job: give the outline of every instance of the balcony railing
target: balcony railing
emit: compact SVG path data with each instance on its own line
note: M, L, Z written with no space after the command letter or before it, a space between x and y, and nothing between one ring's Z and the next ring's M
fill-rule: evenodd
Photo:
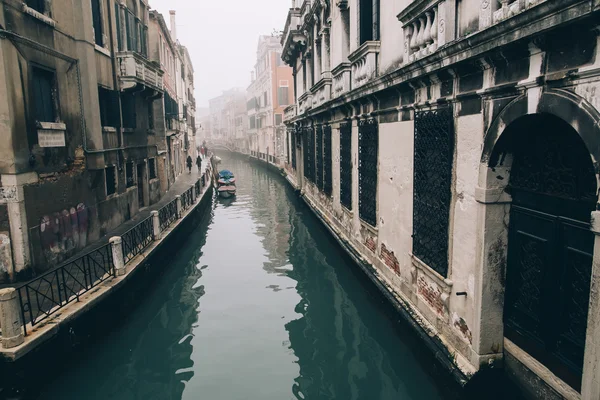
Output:
M312 99L312 107L317 107L323 104L331 99L331 94L332 78L323 78L310 90L313 94Z
M159 91L163 91L163 71L147 59L135 52L123 52L117 54L117 58L119 65L120 77L123 90L132 88L139 84Z
M368 41L364 43L348 57L351 63L351 75L352 89L355 89L363 85L378 75L378 58L380 47L380 41Z
M449 6L449 2L444 0L436 2L414 2L401 12L397 17L403 24L405 63L414 61L433 53L440 47L455 39L455 18L456 10Z
M493 23L498 23L519 13L530 7L531 7L547 0L492 0L492 4L495 2L497 6L495 10L493 8L488 11L491 13L493 12Z
M340 64L332 70L333 79L332 98L336 98L347 92L351 91L351 76L350 63L346 62Z
M297 108L295 104L294 104L287 106L284 110L284 115L283 120L286 121L286 122L291 120L296 117L296 114Z
M312 96L310 92L305 92L298 100L299 105L298 106L298 114L301 115L312 108Z

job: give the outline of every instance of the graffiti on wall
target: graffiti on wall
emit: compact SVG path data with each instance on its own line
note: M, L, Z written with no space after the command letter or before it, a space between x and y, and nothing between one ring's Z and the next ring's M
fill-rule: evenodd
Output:
M62 261L87 245L88 223L88 209L82 202L75 207L48 215L42 217L40 223L40 239L43 252L45 259L48 264L55 264Z

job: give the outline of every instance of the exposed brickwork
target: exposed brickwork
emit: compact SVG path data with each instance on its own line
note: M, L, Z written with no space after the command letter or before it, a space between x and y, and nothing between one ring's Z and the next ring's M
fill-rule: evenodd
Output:
M376 242L373 237L370 236L366 236L365 241L364 243L367 248L374 253L375 253L377 247Z
M400 274L399 263L399 262L393 251L388 250L388 249L383 242L381 245L381 252L380 256L384 263L390 268L397 274Z
M428 303L431 308L438 314L442 317L444 314L444 304L441 298L442 292L439 287L436 287L429 284L423 276L419 276L417 283L418 290L418 294L422 297L424 301Z

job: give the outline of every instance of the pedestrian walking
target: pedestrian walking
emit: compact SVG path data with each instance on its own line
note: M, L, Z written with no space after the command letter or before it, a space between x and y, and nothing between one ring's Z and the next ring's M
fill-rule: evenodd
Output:
M188 155L187 160L187 165L189 172L190 173L191 173L192 163L192 159L190 155Z
M202 159L201 159L200 155L198 155L196 160L196 164L199 172L200 172L202 163Z

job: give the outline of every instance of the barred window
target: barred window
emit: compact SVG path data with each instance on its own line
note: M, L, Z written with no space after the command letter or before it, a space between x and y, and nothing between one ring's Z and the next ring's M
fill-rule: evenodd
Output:
M157 177L156 174L156 160L153 158L152 158L148 160L149 174L149 179L154 179Z
M330 125L326 125L323 130L323 157L324 161L323 165L324 169L324 191L326 195L331 196L332 194L332 140L331 135L332 131Z
M315 182L317 186L320 190L323 190L323 126L319 125L315 127L316 149L316 173Z
M126 165L126 186L127 188L131 187L135 185L135 179L134 175L133 162L127 162Z
M414 166L413 254L434 270L443 276L447 276L448 268L448 251L449 221L454 143L454 134L453 113L451 107L445 107L435 110L415 113Z
M359 206L359 218L373 226L377 225L377 191L378 169L378 126L377 121L373 119L360 121L359 128Z
M313 127L305 127L303 129L305 141L304 152L304 174L306 178L310 181L314 183L315 181L315 140L314 138L315 132Z
M296 150L296 141L297 131L293 130L291 133L291 149L292 153L291 154L292 163L292 167L295 171L297 169Z
M351 123L347 122L340 125L340 198L341 204L349 210L352 210L352 132Z
M116 186L117 188L116 179L116 168L113 166L108 166L105 170L106 191L106 195L109 196L115 193L116 193Z

